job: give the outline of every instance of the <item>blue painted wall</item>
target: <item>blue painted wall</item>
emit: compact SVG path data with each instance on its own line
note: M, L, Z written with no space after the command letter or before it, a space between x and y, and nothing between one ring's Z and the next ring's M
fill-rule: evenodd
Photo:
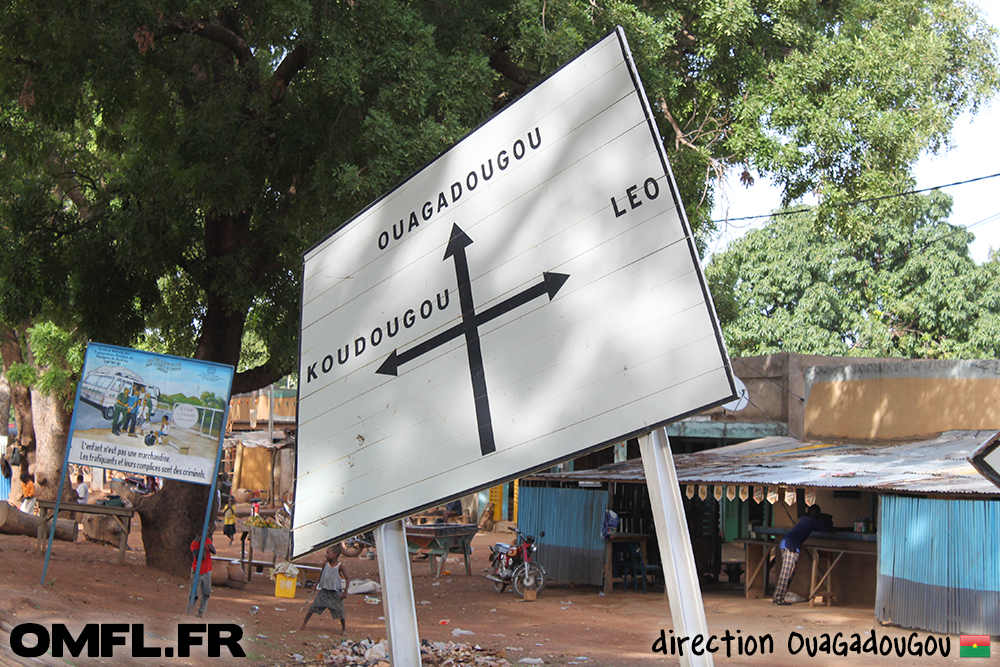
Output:
M543 565L550 580L569 581L581 584L601 585L603 581L604 541L600 534L605 510L608 505L608 491L603 489L562 488L529 486L522 483L519 487L518 526L521 531L537 537L536 561ZM537 538L544 529L545 538Z
M879 545L876 615L879 620L904 627L936 632L1000 635L1000 500L929 499L900 496L882 496L878 527Z

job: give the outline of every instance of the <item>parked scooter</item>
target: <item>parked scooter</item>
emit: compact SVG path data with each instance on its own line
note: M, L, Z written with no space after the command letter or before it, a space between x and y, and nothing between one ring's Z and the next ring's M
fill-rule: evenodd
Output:
M360 555L367 549L369 554L369 559L374 558L375 548L374 535L372 530L344 540L340 545L343 557L356 557Z
M492 581L496 592L501 593L511 584L519 597L524 597L525 590L534 590L536 594L541 592L545 583L545 570L541 565L532 561L532 555L537 549L534 536L523 534L515 528L510 528L516 535L515 544L498 543L490 547L491 553L490 558L493 572L486 577ZM538 538L544 538L546 532L542 531Z

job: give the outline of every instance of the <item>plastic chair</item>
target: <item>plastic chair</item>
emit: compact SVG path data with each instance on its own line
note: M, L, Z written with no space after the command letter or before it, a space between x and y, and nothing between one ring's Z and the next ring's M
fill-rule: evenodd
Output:
M651 574L655 577L659 577L662 573L662 568L658 565L648 565L644 561L639 543L630 543L630 561L629 570L632 577L635 590L638 590L638 579L640 576L643 584L643 592L647 594L647 575ZM625 587L627 588L627 582Z
M631 558L630 553L624 544L618 543L612 543L612 580L620 577L622 580L622 585L623 589L627 589L628 577L631 571Z

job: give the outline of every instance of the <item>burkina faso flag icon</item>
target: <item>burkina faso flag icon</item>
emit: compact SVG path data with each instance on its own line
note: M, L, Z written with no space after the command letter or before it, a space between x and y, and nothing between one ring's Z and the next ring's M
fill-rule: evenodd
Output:
M960 657L990 657L990 635L960 635Z

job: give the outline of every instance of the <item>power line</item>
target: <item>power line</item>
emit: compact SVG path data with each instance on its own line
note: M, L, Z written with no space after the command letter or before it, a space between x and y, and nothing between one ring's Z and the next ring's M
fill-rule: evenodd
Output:
M906 250L901 257L912 257L921 254L930 248L933 244L948 238L961 231L966 231L977 226L1000 219L1000 213L994 213L988 217L966 226L954 226L954 229L928 241L918 248L914 250ZM888 260L894 260L899 257L894 256L880 259L874 264L876 268Z
M780 389L784 391L800 401L800 402L805 403L805 399L791 391L790 389L778 382L766 376L757 369L753 368L740 358L735 358L734 361L737 361L748 369L758 373L760 378L772 383Z
M839 203L833 206L840 208L901 197L951 187L967 184L984 180L1000 177L1000 172L995 174L978 177L962 181L920 189L891 194ZM765 214L732 218L727 218L712 220L716 223L727 223L752 220L797 214L812 211L812 206L788 211L781 211Z

